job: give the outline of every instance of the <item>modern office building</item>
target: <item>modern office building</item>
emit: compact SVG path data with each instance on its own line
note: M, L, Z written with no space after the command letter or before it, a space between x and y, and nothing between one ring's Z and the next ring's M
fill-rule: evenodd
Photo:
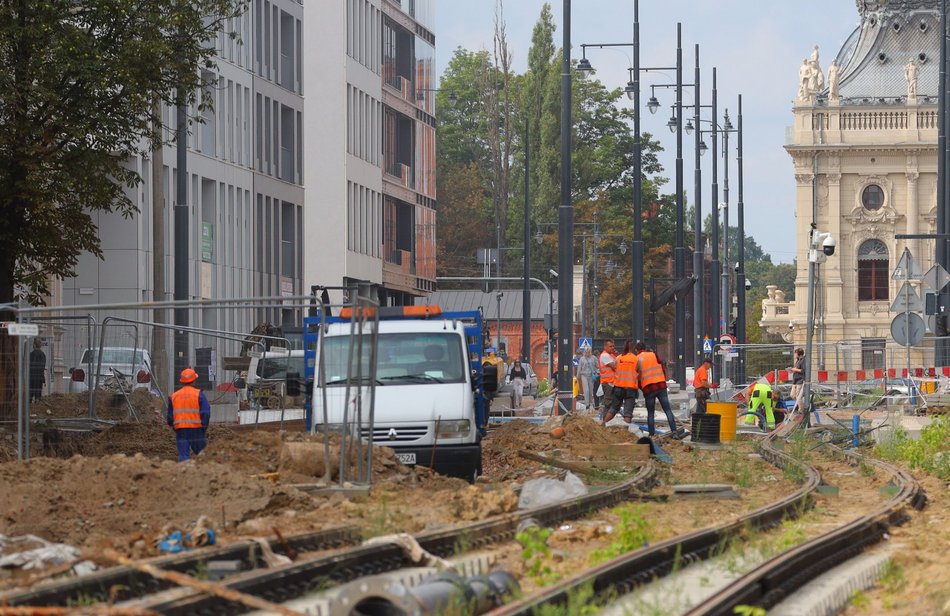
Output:
M379 301L385 305L413 304L413 298L432 292L435 284L435 77L433 19L434 0L349 0L309 2L304 5L303 79L307 85L304 124L304 179L307 188L304 229L305 258L303 270L304 289L312 285L347 286L360 281L370 282Z
M203 123L191 125L187 158L189 223L189 295L192 299L290 295L303 292L304 235L303 138L303 7L299 0L250 0L246 13L228 23L225 30L237 33L233 39L222 32L217 41L217 69L216 84L208 90L214 101L214 110L188 112L202 114ZM154 252L151 159L144 157L129 161L144 180L130 195L140 210L129 219L117 214L98 213L94 219L99 228L103 259L83 253L73 278L54 282L50 305L85 305L173 299L174 284L174 211L178 173L174 143L163 149L164 245L159 247L166 274L165 293L153 292ZM246 333L263 320L278 324L282 317L277 308L254 312L192 311L191 326ZM67 368L76 350L64 352L54 370ZM165 126L175 127L175 109L163 109ZM343 116L343 104L334 115Z
M799 92L793 107L794 125L788 129L786 149L792 159L796 181L797 273L794 302L785 302L783 290L771 287L764 303L761 325L797 344L804 343L807 330L809 224L836 237L837 253L821 265L816 302L815 342L852 341L860 351L851 367L861 369L884 368L884 353L894 313L889 310L904 282L892 276L906 247L925 273L934 263L934 241L897 239L895 235L931 233L935 230L937 199L937 103L940 44L939 2L928 0L867 0L857 2L860 23L831 62L822 69L817 45L799 68ZM915 295L925 290L919 281L911 281ZM913 360L929 365L916 351Z

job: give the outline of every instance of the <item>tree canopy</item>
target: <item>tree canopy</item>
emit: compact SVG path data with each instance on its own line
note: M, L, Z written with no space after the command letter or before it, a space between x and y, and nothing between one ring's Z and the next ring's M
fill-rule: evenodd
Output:
M125 192L142 180L126 162L163 137L155 131L153 101L204 105L201 69L214 68L215 40L227 22L245 9L241 0L12 0L0 3L0 304L23 298L37 303L48 291L49 278L71 276L83 250L101 257L100 242L93 216L95 212L133 213L136 207Z

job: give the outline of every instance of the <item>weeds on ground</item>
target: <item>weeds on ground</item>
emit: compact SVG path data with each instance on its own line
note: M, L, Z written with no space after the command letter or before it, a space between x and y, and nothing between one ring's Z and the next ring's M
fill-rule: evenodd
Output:
M867 609L870 605L870 600L863 591L857 589L853 591L849 600L849 604L854 607L861 610Z
M634 550L648 544L651 527L646 517L646 507L639 505L623 505L612 510L620 519L617 528L615 540L609 545L592 553L590 557L591 564L596 564L607 561L620 555Z
M398 512L393 512L389 506L390 499L388 493L383 492L380 497L378 510L373 512L367 519L368 525L362 530L363 540L392 533L399 527Z
M552 571L548 564L552 556L551 548L545 543L552 533L551 529L532 526L516 534L515 540L522 546L522 558L525 574L531 578L537 585L544 586L556 582L559 576Z
M876 471L872 464L868 464L865 460L861 460L859 464L859 471L861 476L870 478L876 476Z
M193 578L200 580L205 581L209 579L209 572L208 568L207 563L203 561L198 561L190 573Z
M616 598L616 592L611 589L596 595L591 581L572 589L568 592L566 603L557 605L545 605L532 612L537 616L592 616L600 612L602 607Z
M462 531L457 537L453 547L453 554L457 555L466 553L472 549L472 539L467 531Z
M736 446L729 446L724 449L722 461L725 478L733 483L740 488L747 488L753 485L757 475L753 469L749 459L740 452Z
M796 432L788 441L784 449L785 453L792 457L798 463L786 463L783 467L783 475L790 481L797 483L801 483L806 477L806 472L804 467L809 464L809 442L807 436L804 432Z
M74 598L67 599L67 607L73 608L97 606L100 602L100 601L91 595L81 592Z
M767 613L766 609L758 606L744 605L736 605L733 609L733 614L740 616L766 616Z
M875 450L875 454L888 461L903 461L909 463L912 468L919 468L943 480L950 480L950 419L938 415L932 422L921 430L920 438L914 441L902 427L896 428L890 438L881 443Z

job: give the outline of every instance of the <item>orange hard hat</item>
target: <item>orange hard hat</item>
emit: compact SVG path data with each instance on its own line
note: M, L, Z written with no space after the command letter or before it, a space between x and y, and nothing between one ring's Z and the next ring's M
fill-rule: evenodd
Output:
M181 371L180 378L180 383L191 383L197 380L198 376L196 372L191 368L187 368Z

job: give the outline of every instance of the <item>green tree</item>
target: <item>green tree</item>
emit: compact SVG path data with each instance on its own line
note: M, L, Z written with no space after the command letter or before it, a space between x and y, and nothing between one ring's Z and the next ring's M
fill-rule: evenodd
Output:
M0 305L20 298L37 303L47 293L50 278L71 276L83 250L101 257L100 241L93 215L97 212L117 212L130 216L137 208L124 190L138 185L142 178L125 163L132 157L149 150L150 143L161 137L153 127L153 101L197 103L204 89L199 68L213 68L214 42L224 23L244 8L234 0L10 0L0 3ZM0 385L12 377L11 365L0 366Z

